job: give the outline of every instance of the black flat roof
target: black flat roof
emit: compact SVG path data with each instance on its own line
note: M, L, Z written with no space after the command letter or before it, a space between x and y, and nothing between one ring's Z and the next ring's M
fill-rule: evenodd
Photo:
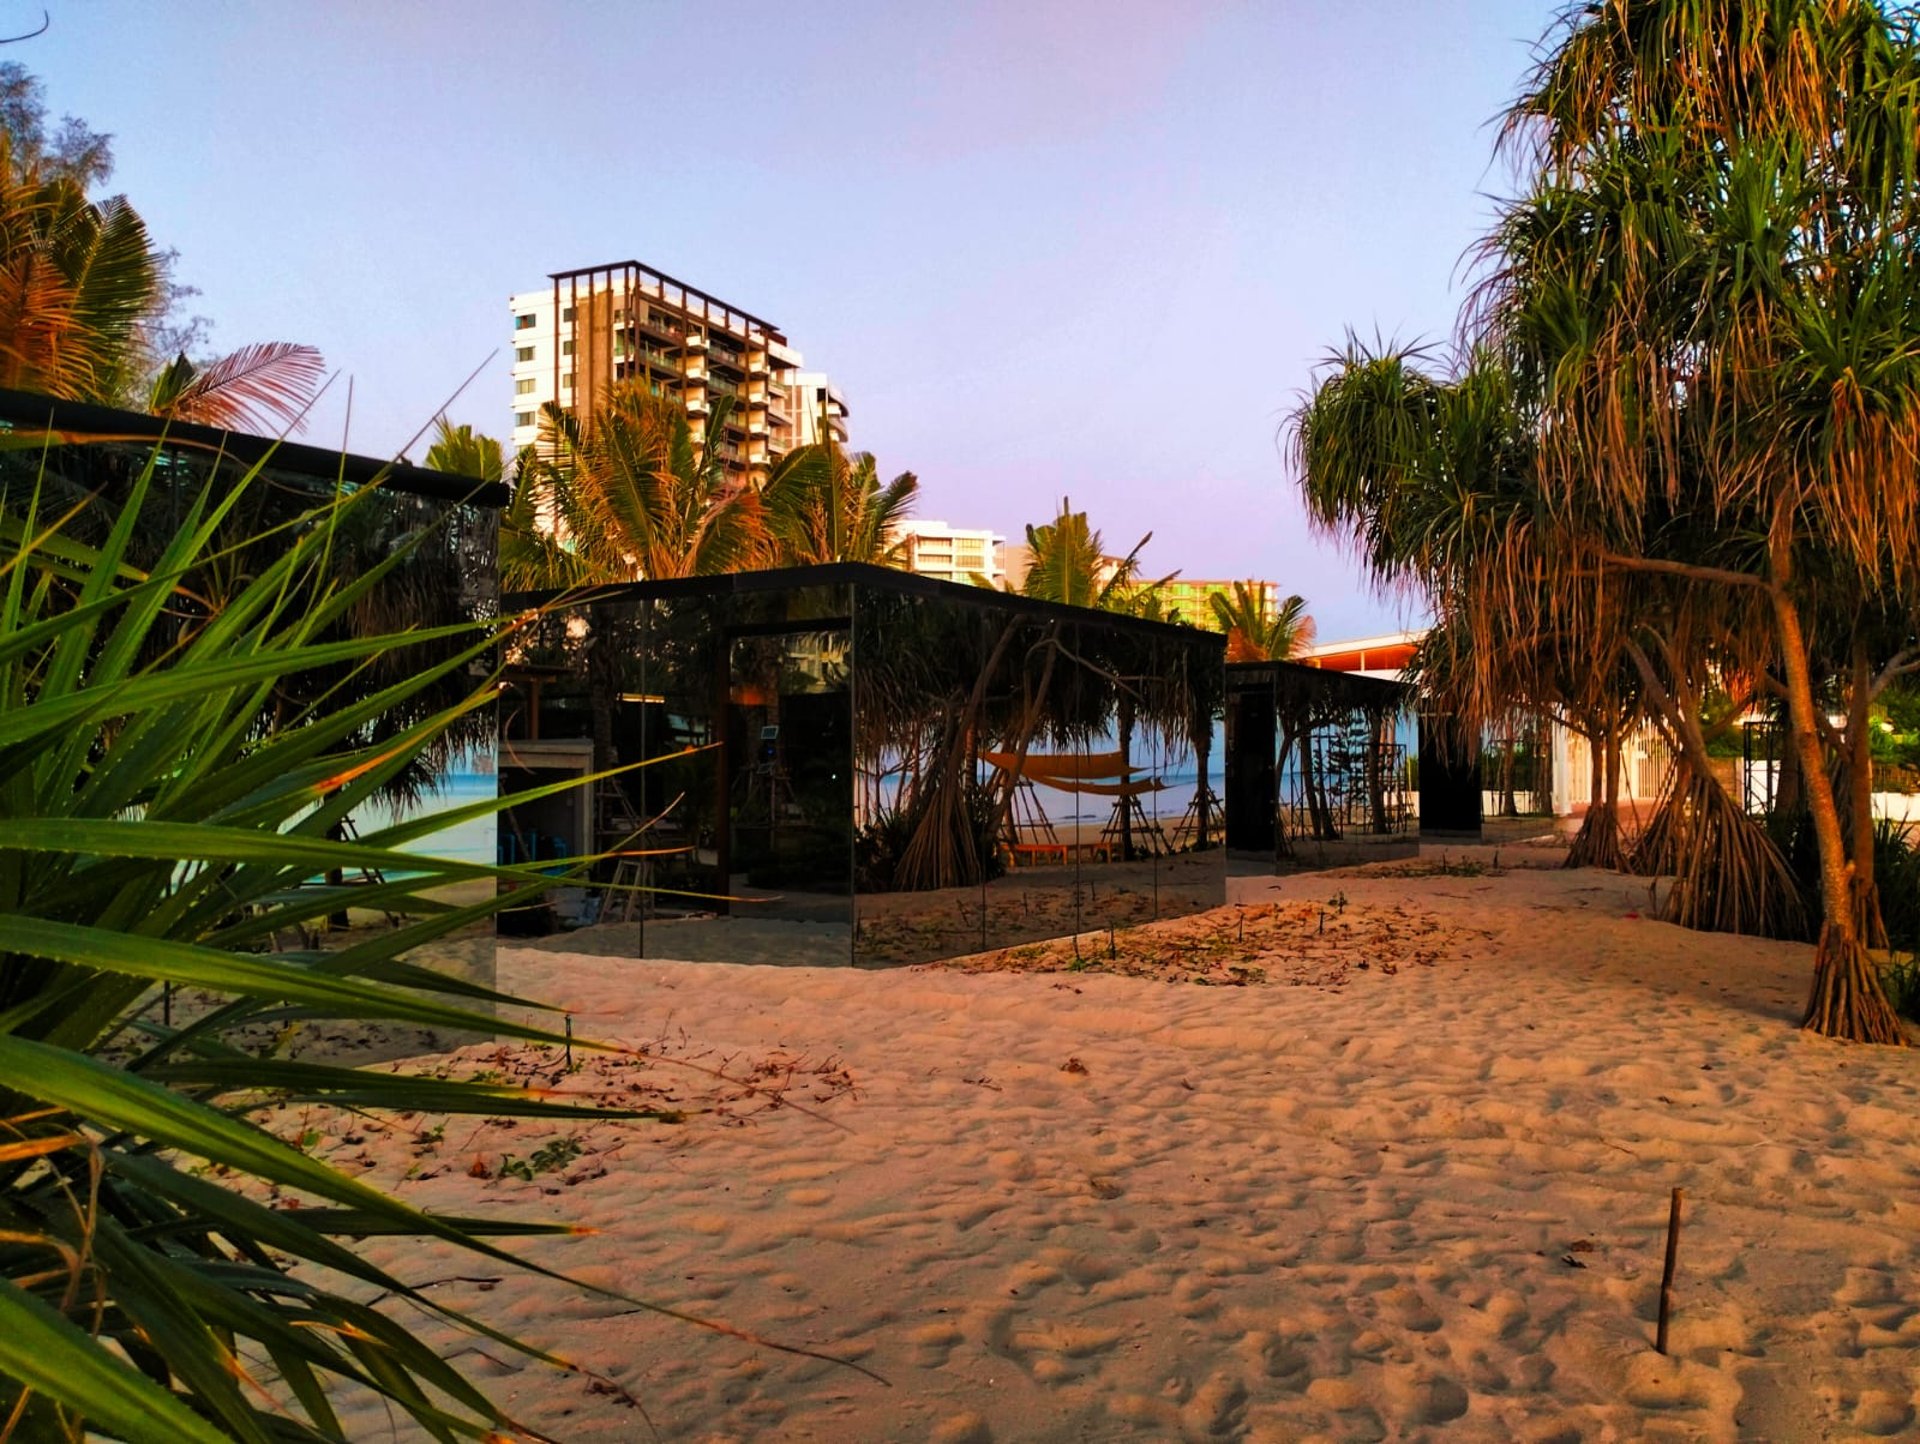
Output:
M583 267L549 274L549 280L557 282L626 270L640 272L656 281L680 291L683 297L696 298L709 307L716 307L761 328L785 345L785 338L775 323L754 315L735 305L636 260L630 259L595 266Z
M1225 639L1221 634L1191 626L1142 619L1108 611L1056 603L1007 592L932 578L868 563L835 563L811 566L768 569L580 588L571 595L581 602L604 600L665 600L737 595L841 584L1060 621L1092 622L1118 630L1193 644L1210 642L1224 651ZM500 599L503 609L542 604L570 594L550 592L507 594Z
M1410 683L1321 668L1290 661L1226 663L1226 681L1229 692L1270 687L1304 688L1352 706L1402 706L1412 701L1416 690Z
M505 485L433 470L402 461L388 461L247 433L166 420L148 414L49 397L35 393L0 389L0 430L49 434L68 444L132 444L145 447L160 443L223 456L246 468L266 461L274 470L329 482L341 480L353 485L379 483L397 490L438 499L501 508L511 496Z

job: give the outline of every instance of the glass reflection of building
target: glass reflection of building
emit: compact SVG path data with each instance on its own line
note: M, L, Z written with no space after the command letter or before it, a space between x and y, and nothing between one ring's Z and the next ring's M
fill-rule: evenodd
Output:
M511 806L501 821L501 856L532 862L601 854L591 887L564 889L540 912L514 920L527 931L570 928L564 947L623 955L807 963L899 964L1177 916L1224 902L1224 853L1215 732L1223 697L1222 640L1209 634L853 564L629 585L548 602L515 644L503 717L502 791L611 771L594 785Z

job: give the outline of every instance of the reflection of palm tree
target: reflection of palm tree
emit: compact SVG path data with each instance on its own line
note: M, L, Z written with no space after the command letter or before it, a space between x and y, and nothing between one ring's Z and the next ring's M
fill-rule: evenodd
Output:
M1290 595L1269 615L1262 594L1255 584L1235 581L1230 594L1214 593L1208 599L1219 628L1227 637L1227 661L1236 662L1289 661L1311 644L1315 635L1315 622L1306 612L1306 600L1297 594Z

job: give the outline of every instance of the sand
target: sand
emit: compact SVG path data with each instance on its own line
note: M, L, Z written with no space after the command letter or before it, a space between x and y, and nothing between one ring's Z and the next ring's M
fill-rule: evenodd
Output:
M368 1243L369 1252L584 1368L570 1375L421 1324L523 1421L563 1439L649 1439L688 1440L1797 1440L1920 1435L1920 1056L1821 1042L1792 1027L1810 970L1808 947L1689 933L1649 920L1646 884L1609 874L1488 867L1489 853L1316 877L1235 880L1238 907L1079 944L891 971L622 960L503 948L501 985L570 1005L579 1030L650 1050L565 1073L558 1055L480 1046L405 1066L526 1075L680 1118L561 1127L415 1118L383 1130L318 1114L286 1119L323 1153L431 1208L568 1220L601 1230L591 1239L538 1241L525 1254L581 1278L859 1363L887 1381L635 1311L634 1305L409 1244ZM1671 1358L1651 1350L1669 1187L1687 1190ZM386 1412L369 1404L348 1414L354 1437L390 1438ZM679 1068L671 1058L719 1068L737 1083Z

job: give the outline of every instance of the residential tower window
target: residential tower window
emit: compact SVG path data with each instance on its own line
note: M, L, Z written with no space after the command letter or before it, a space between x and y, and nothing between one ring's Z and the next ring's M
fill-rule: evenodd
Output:
M515 395L531 395L535 389L535 379L530 377L517 380L515 384Z
M536 317L531 313L515 315L514 322L516 331L530 329L536 325Z
M530 345L516 348L515 357L516 363L532 362L535 357L535 348Z
M531 411L519 411L514 414L514 427L529 427L535 425L535 413Z

